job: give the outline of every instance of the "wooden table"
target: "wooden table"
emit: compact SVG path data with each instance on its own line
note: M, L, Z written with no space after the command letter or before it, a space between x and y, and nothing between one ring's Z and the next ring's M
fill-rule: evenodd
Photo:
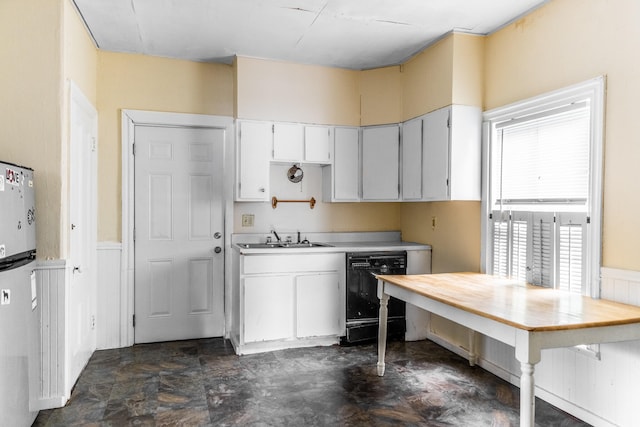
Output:
M513 280L477 273L447 273L423 275L378 275L378 296L380 300L377 372L379 376L384 375L386 343L387 307L389 296L393 296L514 347L516 357L521 365L522 374L520 380L520 426L534 427L535 406L534 384L534 365L540 361L542 349L640 339L640 307L632 306L517 282ZM470 338L470 363L474 364L476 356L475 340Z

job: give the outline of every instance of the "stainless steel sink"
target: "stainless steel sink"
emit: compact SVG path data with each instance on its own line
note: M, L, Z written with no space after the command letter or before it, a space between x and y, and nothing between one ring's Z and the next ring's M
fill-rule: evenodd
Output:
M242 248L251 249L268 249L291 248L299 248L322 247L331 247L333 246L325 243L314 242L294 243L279 242L281 243L241 243L237 244Z

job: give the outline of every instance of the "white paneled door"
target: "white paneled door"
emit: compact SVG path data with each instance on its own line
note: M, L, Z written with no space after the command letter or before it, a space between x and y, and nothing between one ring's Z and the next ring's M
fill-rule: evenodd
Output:
M225 129L151 126L135 126L135 343L222 336L224 331L224 285L223 281L224 249L223 161Z

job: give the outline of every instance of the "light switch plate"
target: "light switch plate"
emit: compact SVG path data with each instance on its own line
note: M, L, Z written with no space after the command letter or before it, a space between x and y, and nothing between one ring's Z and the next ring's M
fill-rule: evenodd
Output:
M254 225L254 215L252 214L243 214L242 217L242 227L253 227Z

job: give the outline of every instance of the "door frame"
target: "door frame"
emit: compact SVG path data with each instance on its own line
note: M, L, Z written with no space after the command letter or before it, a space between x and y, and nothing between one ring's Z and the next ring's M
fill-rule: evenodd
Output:
M135 203L134 168L135 162L133 153L135 126L159 126L221 128L225 129L225 138L223 150L223 176L224 232L224 302L225 336L228 335L230 297L229 293L231 264L231 234L233 230L233 186L235 173L234 150L235 131L233 117L221 116L122 109L121 113L122 169L122 202L121 235L122 240L120 290L120 346L125 347L134 345L133 317L135 305L134 283L135 279L134 246L134 211Z

